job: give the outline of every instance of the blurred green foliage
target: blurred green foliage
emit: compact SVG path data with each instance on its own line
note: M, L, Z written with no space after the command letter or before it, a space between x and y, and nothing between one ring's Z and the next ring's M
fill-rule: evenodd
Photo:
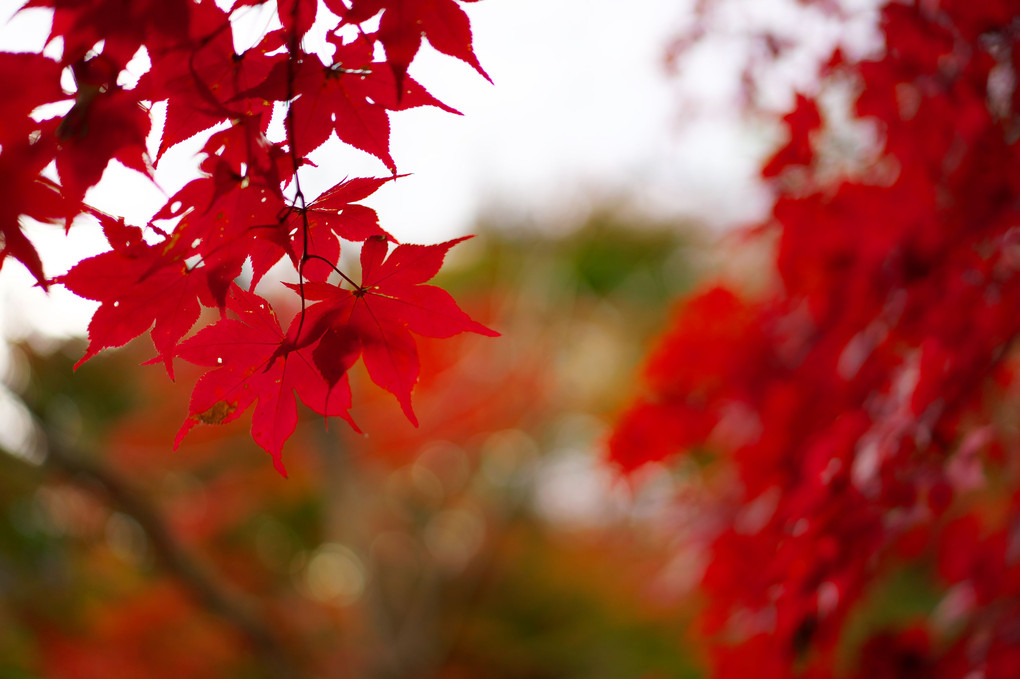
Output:
M614 679L622 677L656 677L678 679L700 676L690 649L684 642L688 618L677 610L661 617L635 602L642 597L640 583L614 578L618 573L598 573L592 578L592 571L611 570L613 558L606 558L601 568L591 566L593 554L568 536L560 536L534 521L523 520L515 526L473 611L474 618L462 623L463 636L457 647L463 661L478 669L490 668L491 676L503 679Z

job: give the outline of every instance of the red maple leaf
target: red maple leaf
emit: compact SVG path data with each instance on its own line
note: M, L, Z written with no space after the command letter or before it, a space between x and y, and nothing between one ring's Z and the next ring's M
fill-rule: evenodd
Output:
M277 0L277 15L286 32L292 35L299 36L305 34L315 22L317 6L317 1L310 2L306 0Z
M226 318L204 329L180 344L177 354L187 361L214 368L199 379L192 394L188 416L175 439L175 448L191 428L200 423L219 424L234 420L255 403L251 432L254 440L272 456L274 467L286 477L286 471L282 462L282 447L296 427L298 417L295 396L319 414L342 417L357 429L347 412L352 402L347 379L343 375L327 383L318 372L313 362L310 349L296 349L288 343L273 309L265 300L234 285L227 296L227 308L238 318ZM292 325L300 326L300 315Z
M790 165L809 165L815 155L811 143L811 135L823 125L816 102L798 93L794 108L783 119L787 126L790 137L788 142L776 151L772 157L762 168L762 176L767 178L777 176Z
M56 121L36 122L30 114L42 105L68 98L59 85L61 68L58 63L41 55L0 52L0 82L17 83L18 87L9 87L0 101L0 227L0 267L8 255L20 261L42 286L47 286L38 252L22 231L21 222L23 217L53 224L66 215L58 185L40 173L51 162L56 151L54 136Z
M151 178L151 170L147 159L146 140L151 124L148 112L142 105L134 91L124 90L115 85L119 67L100 56L87 61L81 61L74 64L73 70L77 86L76 101L57 129L59 149L56 155L56 167L68 205L67 224L80 209L86 190L98 183L110 161L114 160Z
M103 57L117 64L118 70L123 68L143 44L148 46L180 43L187 32L192 6L199 4L185 0L135 0L131 2L120 0L29 0L23 8L53 8L54 14L48 42L60 37L63 41L63 64L67 65L84 58L101 42Z
M404 79L398 99L394 77L384 62L374 60L373 43L363 36L345 44L337 36L328 36L327 40L337 48L331 64L323 64L317 56L304 54L295 62L277 64L264 83L240 94L234 99L260 97L270 100L286 101L294 97L291 110L294 134L293 144L297 154L304 157L327 141L333 131L341 141L378 158L393 172L396 166L389 150L389 111L402 110L419 106L435 106L453 113L459 113L430 95L420 84L410 78Z
M185 260L196 256L209 273L209 283L216 306L222 308L229 286L238 275L246 258L251 255L257 265L260 241L284 244L290 242L280 220L285 206L279 186L282 177L288 177L284 154L277 145L271 144L260 133L257 120L243 118L228 128L212 135L203 150L207 155L200 168L208 175L185 184L149 222L179 219L172 238L185 249Z
M38 252L22 230L21 219L25 217L48 223L55 223L65 217L64 203L58 187L53 181L40 174L52 156L52 146L44 135L55 128L55 124L43 124L37 134L39 139L33 143L32 137L27 135L19 139L7 137L0 139L0 267L8 255L16 259L26 267L40 285L46 289L47 283Z
M265 238L260 238L250 253L253 266L252 289L258 284L264 274L286 254L307 280L324 281L333 271L332 266L340 260L340 239L356 242L362 242L374 236L380 236L390 240L395 240L380 227L377 213L374 209L355 203L370 195L393 178L355 178L344 180L321 194L303 209L299 208L292 210L283 229L273 231ZM304 256L308 258L302 267L301 261Z
M293 338L297 346L315 344L312 355L319 372L331 383L341 378L360 355L373 382L395 395L411 423L418 424L411 405L411 393L418 378L420 365L416 345L411 333L429 337L443 338L466 332L498 337L496 332L474 321L458 307L450 295L440 288L423 284L437 273L448 250L466 237L434 245L399 245L387 256L389 245L385 237L374 237L366 240L361 254L362 284L351 291L326 283L306 282L302 287L306 299L320 301L308 309L305 324L308 334Z
M0 104L0 118L5 122L0 131L0 139L6 141L12 137L12 133L20 134L24 130L19 128L22 124L30 128L35 126L34 122L29 116L38 106L68 98L60 86L60 76L62 69L59 63L39 54L0 52L0 81L13 84L17 82L17 87L7 87Z
M123 345L152 327L151 337L158 353L158 359L163 361L169 374L173 378L172 358L175 347L198 319L201 310L200 297L211 307L207 268L192 268L187 266L182 248L173 246L179 239L152 245L143 241L141 229L92 210L102 224L104 232L113 249L82 261L51 282L62 284L69 290L83 297L101 302L89 325L89 346L75 368L103 349Z
M266 56L282 47L285 38L280 30L269 33L254 47L238 54L234 50L233 35L227 14L210 3L194 6L192 16L192 43L175 44L163 51L152 55L152 68L141 77L136 88L141 98L153 101L167 100L166 120L155 162L172 146L224 120L270 115L272 106L262 99L236 99L239 92L252 88L264 80L274 64L285 58L283 54Z
M384 46L387 58L395 78L398 90L402 87L408 68L418 51L424 38L438 51L461 60L475 68L486 80L491 80L479 63L473 51L471 30L468 17L454 0L354 0L349 10L338 0L326 0L327 7L350 23L362 23L383 11L376 37Z

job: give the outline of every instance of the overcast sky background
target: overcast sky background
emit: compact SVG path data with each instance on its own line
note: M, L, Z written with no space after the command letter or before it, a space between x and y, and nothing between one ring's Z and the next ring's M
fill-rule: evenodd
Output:
M410 72L437 97L465 114L457 117L432 108L393 113L391 148L399 171L412 175L391 183L366 202L379 210L383 226L403 242L435 242L468 233L481 212L504 212L512 220L580 215L600 202L624 199L635 208L657 216L688 216L724 229L753 220L768 208L769 196L756 180L757 163L775 139L767 130L743 121L737 106L740 67L752 56L741 36L746 27L767 25L798 39L803 46L789 54L769 92L779 109L791 102L791 87L809 88L812 62L842 38L855 45L867 45L875 0L844 0L861 11L848 31L789 0L721 0L713 39L693 51L679 76L667 74L664 64L665 47L692 21L691 0L487 0L465 6L472 21L476 53L495 83L490 85L466 64L424 48ZM95 306L63 291L41 294L19 263L9 260L0 273L0 332L15 339L30 332L63 335L83 332ZM136 173L113 167L88 199L98 207L140 225L191 176L197 144L182 144L163 157L156 187ZM311 156L321 168L301 175L307 193L314 195L346 176L383 176L388 173L379 161L333 140ZM43 255L47 275L61 274L82 257L108 249L96 228L76 226L67 240L59 228L32 228L29 234ZM38 50L46 34L45 12L34 10L7 22L11 8L0 14L0 49L7 51ZM251 23L265 22L254 9Z

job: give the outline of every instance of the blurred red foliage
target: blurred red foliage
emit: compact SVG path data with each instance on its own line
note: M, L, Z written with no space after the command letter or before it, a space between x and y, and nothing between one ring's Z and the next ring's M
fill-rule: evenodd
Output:
M1009 0L985 2L890 2L880 10L885 49L858 63L837 52L823 68L820 91L798 95L794 111L782 119L789 137L763 168L778 192L771 219L758 233L778 233L775 288L754 294L713 286L684 301L646 363L642 394L619 420L610 445L612 459L626 470L698 453L699 463L733 470L730 492L716 494L709 510L726 517L711 543L702 586L707 599L701 617L716 677L821 677L851 673L864 677L1013 677L1020 671L1020 481L1017 462L1015 340L1020 333L1020 281L1017 242L1020 225L1020 5ZM899 629L882 629L868 595L899 571L927 567L932 590L949 602ZM856 93L852 113L877 125L881 139L873 162L851 167L824 143L841 132L822 104L825 90L850 84ZM822 11L841 12L839 3L815 2ZM873 615L866 639L858 627Z

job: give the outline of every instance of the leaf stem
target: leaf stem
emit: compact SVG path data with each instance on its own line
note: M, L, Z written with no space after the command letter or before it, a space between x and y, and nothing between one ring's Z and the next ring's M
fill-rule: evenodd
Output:
M287 82L287 111L285 119L285 127L290 158L293 164L295 195L291 206L300 212L302 223L302 255L298 265L300 304L300 317L296 337L300 337L305 319L306 303L304 288L305 279L303 270L308 258L309 236L309 226L305 198L300 183L299 171L300 161L296 150L293 109L293 103L295 92L295 66L299 60L300 47L297 29L298 2L294 2L292 8L292 27L288 41Z
M196 602L238 630L246 640L255 654L273 676L295 678L303 676L283 641L261 615L253 603L240 592L232 589L206 564L200 561L179 543L159 511L144 494L134 489L117 473L97 460L88 460L82 452L63 445L54 436L46 436L46 467L60 472L82 487L104 495L109 503L135 520L147 536L159 564L180 583Z
M364 292L366 289L356 283L328 259L319 255L309 254L305 254L303 258L305 260L317 259L326 263L345 281L355 288L356 291L360 292Z

